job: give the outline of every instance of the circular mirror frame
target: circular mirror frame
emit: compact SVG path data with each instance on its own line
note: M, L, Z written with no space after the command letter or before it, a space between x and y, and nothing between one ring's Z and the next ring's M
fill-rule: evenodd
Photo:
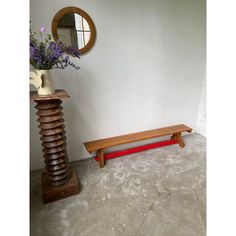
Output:
M85 53L89 50L91 49L94 44L96 36L96 29L94 24L91 18L86 12L79 8L75 7L65 7L57 12L52 21L51 28L52 34L55 41L57 41L59 38L57 30L58 23L62 17L66 14L71 13L76 13L83 17L88 23L88 24L90 28L90 34L91 32L90 38L87 44L83 48L79 49L77 49L81 55Z

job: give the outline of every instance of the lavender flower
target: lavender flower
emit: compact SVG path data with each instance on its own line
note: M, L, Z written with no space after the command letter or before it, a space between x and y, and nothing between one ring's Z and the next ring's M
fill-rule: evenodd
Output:
M68 53L72 56L80 58L79 57L79 51L74 49L71 47L65 47L61 41L57 40L56 42L52 41L51 40L51 35L49 34L48 33L46 38L43 38L43 33L47 30L43 27L41 27L39 31L39 33L40 37L38 37L36 32L32 32L31 28L30 31L30 63L35 69L42 70L47 70L55 68L62 69L67 68L65 67L70 66L76 69L80 68L70 61L69 56L65 54Z
M46 31L46 28L42 26L41 28L40 26L40 32L42 33Z

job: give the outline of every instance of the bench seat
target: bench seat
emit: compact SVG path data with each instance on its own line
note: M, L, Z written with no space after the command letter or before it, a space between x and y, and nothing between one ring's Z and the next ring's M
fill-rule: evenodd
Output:
M90 153L94 151L97 151L97 155L99 158L99 164L101 168L104 167L104 150L107 148L129 143L148 139L155 138L168 135L172 135L171 137L172 141L174 138L180 146L184 148L185 145L182 139L181 134L183 132L191 132L192 130L191 128L183 124L178 124L180 125L176 125L162 128L145 131L129 134L107 138L86 142L84 143L86 150Z

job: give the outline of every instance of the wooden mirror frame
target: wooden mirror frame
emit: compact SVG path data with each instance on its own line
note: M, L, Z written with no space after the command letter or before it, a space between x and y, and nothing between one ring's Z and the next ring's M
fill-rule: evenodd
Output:
M89 50L91 49L94 44L96 36L96 29L94 24L91 18L86 12L79 8L75 7L65 7L57 12L52 21L51 28L52 34L55 41L57 41L59 38L57 30L58 23L63 16L70 13L76 13L83 17L88 23L88 24L90 28L90 38L87 44L83 48L79 49L77 49L81 55L85 53Z

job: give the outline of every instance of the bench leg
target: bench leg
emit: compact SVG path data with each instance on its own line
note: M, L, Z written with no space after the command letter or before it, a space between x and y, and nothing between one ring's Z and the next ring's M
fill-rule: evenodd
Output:
M180 147L183 147L181 148L185 147L185 144L182 138L181 133L176 133L178 134L174 134L171 136L171 140L176 140Z
M99 164L100 168L103 168L105 164L104 157L104 149L101 149L97 151L97 155L99 158Z

